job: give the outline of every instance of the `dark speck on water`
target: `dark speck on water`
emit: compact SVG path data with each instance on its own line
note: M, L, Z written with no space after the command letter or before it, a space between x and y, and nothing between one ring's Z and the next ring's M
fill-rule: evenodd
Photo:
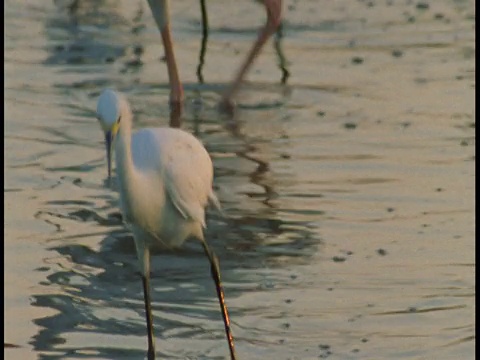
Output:
M385 249L379 248L378 250L377 248L377 253L382 256L383 256L387 255L387 251Z
M364 59L362 57L356 56L354 57L353 57L351 61L353 62L351 63L358 65L363 63L364 61Z
M392 56L396 57L399 58L397 57L402 57L403 55L403 51L396 49L392 51Z
M429 3L422 1L423 2L418 2L416 6L417 9L421 10L425 10L429 9Z

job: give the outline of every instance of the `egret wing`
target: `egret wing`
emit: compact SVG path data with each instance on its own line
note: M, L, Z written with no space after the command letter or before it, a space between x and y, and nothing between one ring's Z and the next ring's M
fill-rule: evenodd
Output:
M206 205L210 189L206 188L202 178L197 172L193 171L191 165L184 163L176 163L166 169L165 183L165 187L168 195L173 204L185 219L192 219L201 222L204 227L205 223L204 209Z
M162 166L164 170L165 188L168 195L173 204L185 219L191 219L201 222L205 227L205 208L209 201L213 201L212 194L212 189L213 169L210 157L202 145L192 136L185 139L174 146L172 151L163 154L162 159Z
M207 203L211 203L218 209L219 203L212 190L213 166L209 154L197 138L188 133L179 129L170 128L140 129L134 136L132 143L133 156L136 166L143 171L156 171L161 175L166 193L174 206L185 219L190 219L201 222L205 227L205 213L204 209Z

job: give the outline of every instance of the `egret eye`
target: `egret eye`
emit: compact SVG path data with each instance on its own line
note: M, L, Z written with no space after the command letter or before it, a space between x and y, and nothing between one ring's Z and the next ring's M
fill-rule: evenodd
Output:
M116 122L118 125L120 123L121 117L119 116Z

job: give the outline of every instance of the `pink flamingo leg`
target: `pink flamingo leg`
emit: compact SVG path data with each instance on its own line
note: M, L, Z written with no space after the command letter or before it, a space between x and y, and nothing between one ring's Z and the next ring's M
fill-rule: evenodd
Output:
M168 0L148 0L149 5L158 28L161 34L165 52L165 56L171 91L170 94L170 101L173 113L174 110L181 111L181 107L184 100L183 89L178 72L173 47L173 42L171 33Z
M223 109L228 112L233 112L233 106L232 99L238 91L242 81L253 63L254 59L258 56L262 48L269 38L275 33L281 22L282 0L263 0L267 15L267 20L265 26L261 29L257 39L233 81L222 97L220 104Z

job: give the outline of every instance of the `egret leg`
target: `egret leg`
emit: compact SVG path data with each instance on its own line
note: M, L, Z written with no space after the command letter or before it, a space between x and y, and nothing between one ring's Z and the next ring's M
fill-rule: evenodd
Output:
M148 360L155 360L155 342L153 326L153 320L151 304L150 287L150 250L143 240L146 237L143 231L135 225L132 225L132 231L134 235L135 244L137 255L139 262L139 268L142 278L142 282L144 295L145 313L147 328L148 350Z
M230 324L230 320L226 304L225 303L223 288L221 283L219 267L218 260L217 256L211 251L207 244L205 240L202 243L205 252L210 262L211 266L211 274L215 283L217 295L219 300L221 310L225 328L226 335L230 352L231 360L235 360L236 358L233 335L231 329Z
M250 68L256 56L257 56L268 39L275 33L281 22L281 16L282 0L263 0L267 15L267 20L265 26L261 29L257 39L250 51L246 59L242 65L234 80L223 96L220 105L222 110L231 113L233 112L233 107L232 98L236 93L245 75Z
M149 281L150 275L142 275L142 280L144 293L144 297L146 316L147 327L148 339L148 360L155 360L155 344L153 328L153 322L151 306L150 295L150 286Z

